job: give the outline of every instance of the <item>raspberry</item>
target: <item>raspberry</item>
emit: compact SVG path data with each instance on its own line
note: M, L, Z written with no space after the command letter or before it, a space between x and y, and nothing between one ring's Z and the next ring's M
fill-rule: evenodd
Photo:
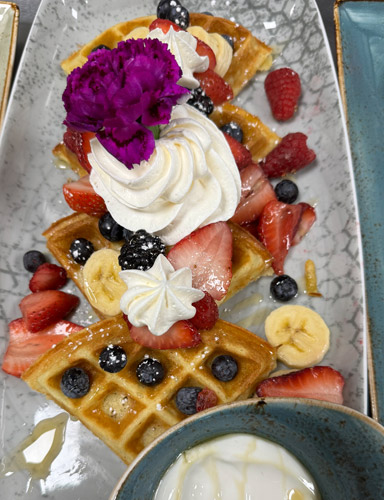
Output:
M280 142L266 157L260 164L267 177L279 177L288 173L294 173L312 162L317 157L313 150L309 149L306 143L307 137L305 134L298 132L287 134Z
M192 304L196 309L196 314L193 318L189 320L197 329L211 329L215 324L219 316L218 307L214 299L208 292L204 292L205 296L200 300Z
M301 85L299 75L293 70L289 68L282 68L269 73L267 77L266 77L264 85L267 97L269 101L272 113L275 119L281 121L285 121L292 118L297 108L297 104L301 93Z
M213 390L206 388L204 388L199 392L197 396L196 407L196 411L199 412L217 405L218 399L216 394Z

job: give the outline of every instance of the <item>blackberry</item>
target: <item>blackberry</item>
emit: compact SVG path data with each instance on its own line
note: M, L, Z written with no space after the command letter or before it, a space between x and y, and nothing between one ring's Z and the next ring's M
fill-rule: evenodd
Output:
M40 265L46 262L45 256L39 251L35 250L31 250L27 252L26 252L23 257L23 264L25 269L30 272L34 273Z
M122 370L126 366L127 360L127 356L125 350L121 346L112 344L104 348L99 357L99 366L105 371L111 373L116 373Z
M79 264L85 264L88 259L94 251L94 247L92 243L88 240L84 238L76 238L71 244L70 248L70 252L74 260Z
M128 269L137 269L145 271L151 268L159 254L165 254L165 245L159 237L152 235L142 229L135 232L130 239L129 242L124 244L121 248L119 258L118 258L120 266L123 270Z
M299 192L297 185L293 182L287 179L284 179L275 186L275 190L276 196L278 200L284 203L291 204L295 202L298 196Z
M160 383L163 379L165 374L164 369L161 363L157 360L150 358L146 358L139 363L136 370L136 374L139 381L143 384L148 386L152 386Z
M233 51L234 49L234 41L232 37L230 35L222 34L221 36L229 43L232 49Z
M177 0L160 0L160 1L157 7L157 17L163 19L169 19L168 15L171 8L180 5L180 2Z
M176 395L176 404L178 408L183 414L188 415L196 414L197 410L196 406L197 400L197 395L201 392L202 388L198 387L184 387L179 389Z
M238 370L238 366L236 360L232 356L228 355L218 355L213 361L211 367L212 374L220 381L227 382L233 380L237 374Z
M63 374L60 382L60 386L63 393L66 396L73 399L82 397L88 393L90 388L90 380L88 374L81 368L77 367L73 367L66 370Z
M278 301L285 302L289 301L297 295L298 291L298 287L296 281L288 275L283 274L274 278L270 285L270 292L273 298Z
M100 218L98 224L99 230L103 237L112 242L116 242L123 239L123 234L124 228L115 221L112 216L108 211Z
M201 112L208 116L210 114L213 112L214 106L212 101L209 96L207 96L202 88L200 87L191 90L190 95L191 96L186 103L194 107Z
M229 135L239 142L241 143L243 140L243 131L239 124L236 122L232 121L220 127L221 130Z
M97 46L92 49L90 53L96 52L97 51L101 49L107 50L111 50L110 47L109 47L105 45L101 44Z
M185 30L188 28L189 24L189 13L187 9L181 5L179 4L180 5L171 6L168 12L167 19L173 22Z

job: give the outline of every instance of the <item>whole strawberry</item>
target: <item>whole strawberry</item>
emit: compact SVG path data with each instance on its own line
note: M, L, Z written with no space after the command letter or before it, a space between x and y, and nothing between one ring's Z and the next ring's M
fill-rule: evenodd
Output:
M260 165L267 177L279 177L289 173L293 173L303 168L315 160L316 156L315 152L307 147L307 136L299 132L287 134L275 148L267 155L265 159L260 162Z
M269 73L265 80L264 84L266 93L271 109L273 115L276 120L285 121L292 118L297 108L297 104L301 93L301 85L299 75L293 70L289 68L281 68Z

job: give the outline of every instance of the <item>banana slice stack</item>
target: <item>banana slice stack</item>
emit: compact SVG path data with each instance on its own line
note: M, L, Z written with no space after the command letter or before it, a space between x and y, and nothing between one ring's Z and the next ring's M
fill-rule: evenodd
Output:
M272 346L277 347L277 358L287 366L293 368L303 368L315 365L321 361L329 348L329 343L330 331L321 316L314 311L306 307L298 305L287 305L274 310L267 318L265 324L265 331L267 339Z
M115 316L121 312L120 305L120 298L127 289L126 285L119 275L121 269L118 260L119 253L112 249L102 249L93 253L87 261L83 269L83 275L85 287L85 293L91 305L106 316Z

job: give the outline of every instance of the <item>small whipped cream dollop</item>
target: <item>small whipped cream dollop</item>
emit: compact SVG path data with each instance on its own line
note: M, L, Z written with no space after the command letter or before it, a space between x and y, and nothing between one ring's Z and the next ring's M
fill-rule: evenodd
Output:
M108 209L115 220L125 228L135 231L143 229L162 238L166 245L173 245L196 229L214 222L225 221L232 217L240 200L241 182L239 172L230 149L223 134L211 120L189 104L174 106L170 123L161 127L160 136L156 141L154 151L148 161L143 161L130 170L106 150L97 139L92 139L88 159L92 167L90 181L95 190L104 200Z
M199 87L199 82L193 75L196 71L197 73L207 71L209 64L209 60L207 56L200 56L196 51L197 42L196 38L186 31L175 31L171 26L167 33L164 33L163 30L159 28L149 31L147 38L160 40L163 43L167 44L170 51L175 57L176 60L182 71L182 77L178 82L179 85L191 89Z
M151 333L158 336L163 335L176 321L189 319L195 316L197 310L192 304L205 296L203 291L192 288L192 273L190 268L182 268L176 271L164 255L159 254L153 266L148 271L132 270L121 271L119 275L126 284L128 289L123 295L120 301L121 310L127 315L130 322L136 327L147 326Z
M204 443L182 453L164 475L154 496L154 500L191 500L195 499L206 500L218 499L225 500L320 500L320 495L312 477L297 459L280 445L252 435L244 434L231 434Z

